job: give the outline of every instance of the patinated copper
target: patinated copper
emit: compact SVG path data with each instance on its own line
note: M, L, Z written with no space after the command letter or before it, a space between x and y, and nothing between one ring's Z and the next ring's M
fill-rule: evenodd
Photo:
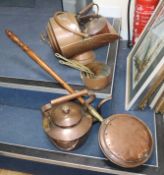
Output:
M22 41L11 31L9 30L5 30L7 36L21 48L31 59L35 62L44 70L51 76L64 88L70 93L74 93L75 91L72 87L63 80L58 74L43 61L35 52L31 49ZM100 114L88 103L81 97L77 97L77 98L81 104L86 106L90 114L96 118L100 121L102 121L102 118Z
M131 115L125 114L117 114L111 116L104 120L100 128L98 138L101 149L107 158L116 164L125 167L129 168L138 166L146 162L150 156L152 152L153 146L153 141L151 133L149 129L144 122L135 117Z
M81 54L76 55L71 58L73 60L75 60L84 65L86 65L95 61L96 57L94 52L92 51L88 51L86 52L85 52Z
M90 52L94 49L101 46L114 41L120 37L118 35L112 26L110 24L104 17L100 17L98 14L90 15L86 18L89 18L89 22L86 22L86 25L80 25L80 21L78 20L82 20L81 15L84 12L77 14L79 15L69 12L62 12L58 11L60 12L55 13L53 17L50 17L47 26L47 34L50 41L51 45L55 52L57 52L68 58L76 58L76 60L80 59L81 62L82 58L81 60L82 56L84 60L88 62L92 62L95 58ZM97 5L93 3L87 7L84 11L88 11L94 5L98 6Z
M87 23L85 26L85 30L84 32L91 36L94 35L100 34L103 33L107 33L109 32L108 23L107 19L103 17L98 17L96 18L95 18Z
M95 75L94 77L90 77L86 76L86 74L82 72L81 73L81 78L83 81L86 87L90 89L99 90L104 88L108 85L109 85L111 78L111 68L106 64L99 62L95 61L97 62L90 63L87 65L86 65Z
M43 127L53 142L61 148L61 149L68 150L74 149L76 147L84 140L86 135L89 130L89 121L92 121L91 115L98 119L98 120L102 122L99 132L99 144L105 156L110 160L120 166L125 167L135 167L140 165L147 161L151 154L153 147L153 141L151 133L148 127L140 120L136 117L126 114L118 114L107 118L103 120L100 114L87 102L81 97L80 93L80 97L73 94L73 98L77 98L82 105L87 109L88 113L82 108L82 111L79 115L68 121L72 121L69 124L64 117L68 115L63 115L61 121L59 116L57 117L57 121L53 115L52 108L54 111L61 101L56 102L52 101L48 104L43 106L42 109L44 116L43 123ZM18 38L15 34L8 30L4 31L10 39L21 47L24 52L28 55L65 88L68 92L72 93L76 92L60 77L39 57L24 43ZM77 132L72 138L76 140L58 140L59 136L58 134L58 138L53 132L54 126L61 129L64 124L67 123L63 129L70 129L75 126L76 130L78 128L80 134L78 136L82 138L77 138ZM64 114L70 111L68 106L64 108ZM63 98L61 102L65 102ZM72 97L67 99L71 100ZM86 128L82 127L86 125ZM85 129L85 135L84 132L84 128Z
M78 104L71 101L66 101L68 100L76 98L81 95L86 95L86 92L88 95L88 90L85 90L53 100L50 104L47 104L42 107L43 117L43 126L44 130L49 137L58 148L64 150L69 151L78 147L85 139L92 125L92 118L89 114L89 113L84 110L83 107Z

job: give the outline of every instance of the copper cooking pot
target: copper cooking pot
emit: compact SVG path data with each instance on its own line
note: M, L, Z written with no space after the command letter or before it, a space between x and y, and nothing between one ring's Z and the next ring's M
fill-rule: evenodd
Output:
M95 61L86 65L94 74L94 76L88 76L86 73L82 72L81 73L81 78L87 88L95 90L99 90L105 88L108 84L109 86L109 84L111 80L111 67L110 67L106 64L105 64L101 62Z
M57 147L62 150L69 151L74 149L80 146L84 141L92 125L92 118L88 112L80 105L74 102L70 101L71 100L80 96L88 94L88 90L85 90L69 95L53 100L48 104L47 104L42 107L43 117L43 126L44 130L48 136ZM87 103L89 103L94 99L93 96L89 98Z

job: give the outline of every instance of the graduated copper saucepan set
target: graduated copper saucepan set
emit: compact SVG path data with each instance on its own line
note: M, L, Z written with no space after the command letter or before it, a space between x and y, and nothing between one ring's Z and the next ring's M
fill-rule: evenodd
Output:
M24 43L12 32L8 30L5 31L9 38L19 46L20 46L25 53L42 68L58 82L61 86L67 90L71 94L53 100L42 107L43 119L43 128L45 132L50 139L58 148L62 150L69 151L74 149L80 146L86 139L93 124L94 118L101 122L100 128L98 132L98 141L100 148L104 154L107 159L118 165L122 167L130 168L138 166L144 163L148 160L151 155L153 148L153 140L152 135L149 129L143 121L134 116L127 114L115 114L104 119L102 117L95 109L91 104L95 97L95 95L88 90L84 90L77 92L69 85L52 69L33 51ZM88 100L83 100L85 99L81 97L85 95L89 96Z

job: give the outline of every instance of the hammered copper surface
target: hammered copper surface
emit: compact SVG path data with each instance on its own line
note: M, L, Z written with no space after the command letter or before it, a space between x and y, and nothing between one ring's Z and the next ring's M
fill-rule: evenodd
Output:
M152 136L149 129L148 128L142 121L137 118L127 114L118 114L111 116L104 120L100 128L99 135L99 143L102 150L106 157L113 162L123 167L135 167L140 165L147 161L151 154L153 146L153 143Z

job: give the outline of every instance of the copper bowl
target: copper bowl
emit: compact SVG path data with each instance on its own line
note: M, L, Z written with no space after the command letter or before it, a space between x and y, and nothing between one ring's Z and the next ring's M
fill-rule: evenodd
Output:
M99 90L105 88L108 84L109 86L109 84L111 80L111 68L106 64L96 61L91 63L90 63L87 65L86 66L96 75L93 77L86 76L86 74L82 72L81 73L81 78L87 88L95 90Z
M122 167L130 168L138 166L144 163L148 160L151 155L153 148L153 139L151 133L149 129L144 122L139 119L138 118L131 115L125 114L117 114L109 117L103 121L99 131L98 140L99 138L99 144L101 148L102 151L107 158L114 163Z

